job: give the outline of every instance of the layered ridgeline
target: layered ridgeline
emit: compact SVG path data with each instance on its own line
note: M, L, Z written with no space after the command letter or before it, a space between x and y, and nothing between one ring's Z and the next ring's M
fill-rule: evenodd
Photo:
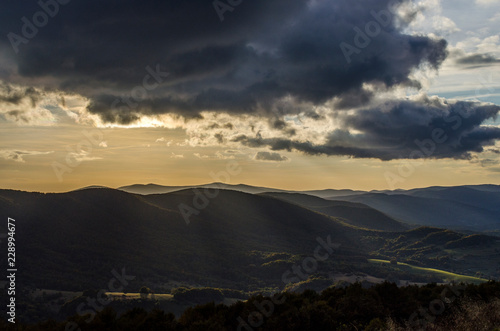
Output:
M333 201L324 199L306 194L296 193L265 193L266 196L271 196L282 200L291 202L318 212L334 217L339 218L348 223L355 226L374 230L391 231L401 231L408 230L410 226L398 221L379 211L364 204L345 201Z
M341 281L380 281L384 279L423 282L457 279L475 281L498 276L500 244L499 238L480 234L465 234L432 227L415 228L373 208L359 203L329 201L318 197L280 192L252 194L228 190L210 191L187 189L164 194L139 195L107 188L91 188L60 194L32 193L8 190L0 190L0 210L3 216L16 219L17 260L23 265L18 275L21 283L34 288L78 291L90 288L107 288L112 270L124 270L135 277L128 286L128 291L138 291L144 284L158 292L183 284L193 287L220 287L248 292L273 289L313 288L320 289ZM185 209L193 211L188 224L182 214ZM200 193L207 192L204 202L200 200ZM480 277L460 278L455 274Z
M449 228L459 230L483 231L488 232L500 233L500 187L495 185L478 185L476 186L442 187L434 187L404 191L369 192L343 196L333 195L326 199L335 200L341 200L362 203L379 210L396 219L415 224Z
M212 183L198 186L204 188L221 188L254 194L267 193L295 193L322 198L327 200L357 202L373 208L398 221L415 226L420 225L442 227L458 230L466 230L482 232L489 232L500 235L500 185L468 185L453 187L433 187L409 190L379 191L366 192L346 189L342 190L329 189L297 192L261 187L257 187L240 184L234 185L219 183ZM196 186L164 186L153 184L135 185L121 187L118 189L131 193L145 195L167 193L193 188ZM320 212L325 212L326 203L312 200L307 201L297 196L283 195L287 200L315 208L321 206ZM336 214L332 216L343 217Z

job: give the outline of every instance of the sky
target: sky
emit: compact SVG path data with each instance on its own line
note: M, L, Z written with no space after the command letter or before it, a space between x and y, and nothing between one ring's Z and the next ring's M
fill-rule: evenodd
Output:
M0 188L59 193L91 185L115 187L132 184L193 185L219 181L296 190L342 188L365 190L425 187L435 185L500 184L500 34L500 2L496 0L249 0L136 1L130 0L70 0L8 1L0 3Z

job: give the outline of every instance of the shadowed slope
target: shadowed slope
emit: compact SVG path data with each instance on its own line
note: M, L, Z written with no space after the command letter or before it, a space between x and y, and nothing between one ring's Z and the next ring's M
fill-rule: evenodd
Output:
M403 231L409 228L402 223L395 220L379 211L361 203L357 203L344 201L335 201L327 200L316 197L303 194L281 193L265 193L264 195L270 196L294 203L318 212L326 214L333 217L338 217L343 219L348 223L355 226L374 230L393 231Z

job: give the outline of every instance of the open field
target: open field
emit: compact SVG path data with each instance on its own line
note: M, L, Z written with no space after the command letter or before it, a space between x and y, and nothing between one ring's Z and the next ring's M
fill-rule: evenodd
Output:
M410 269L415 272L421 271L423 273L431 273L439 276L443 278L443 281L447 282L451 282L451 281L468 283L479 284L489 280L476 277L470 276L461 275L441 270L437 269L420 267L415 266L405 263L397 262L397 266L401 266L404 271ZM390 264L390 261L386 260L374 259L369 259L369 262L374 263L385 263Z

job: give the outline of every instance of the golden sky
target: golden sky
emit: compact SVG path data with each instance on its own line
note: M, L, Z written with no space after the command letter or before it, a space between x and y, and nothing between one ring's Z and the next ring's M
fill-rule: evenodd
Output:
M236 176L231 176L227 182L233 184L245 183L250 185L298 190L334 188L347 188L361 190L384 189L392 188L386 177L387 171L397 176L396 188L411 188L438 185L446 186L485 183L500 184L500 172L468 161L442 160L426 160L420 165L408 166L405 160L385 161L332 156L308 156L292 152L280 153L288 160L279 162L268 162L255 159L258 149L218 146L201 147L185 145L187 137L183 130L159 128L112 128L102 129L74 125L59 127L31 127L20 130L19 126L1 130L9 139L2 142L6 149L24 151L42 151L47 154L32 155L22 154L20 160L0 159L2 175L2 188L31 191L54 192L63 192L91 185L102 185L114 188L137 183L153 183L170 186L206 184L217 180L209 174L225 171L228 163L235 161L241 166L242 171ZM69 155L79 149L87 152L78 161ZM92 132L91 138L82 132Z

